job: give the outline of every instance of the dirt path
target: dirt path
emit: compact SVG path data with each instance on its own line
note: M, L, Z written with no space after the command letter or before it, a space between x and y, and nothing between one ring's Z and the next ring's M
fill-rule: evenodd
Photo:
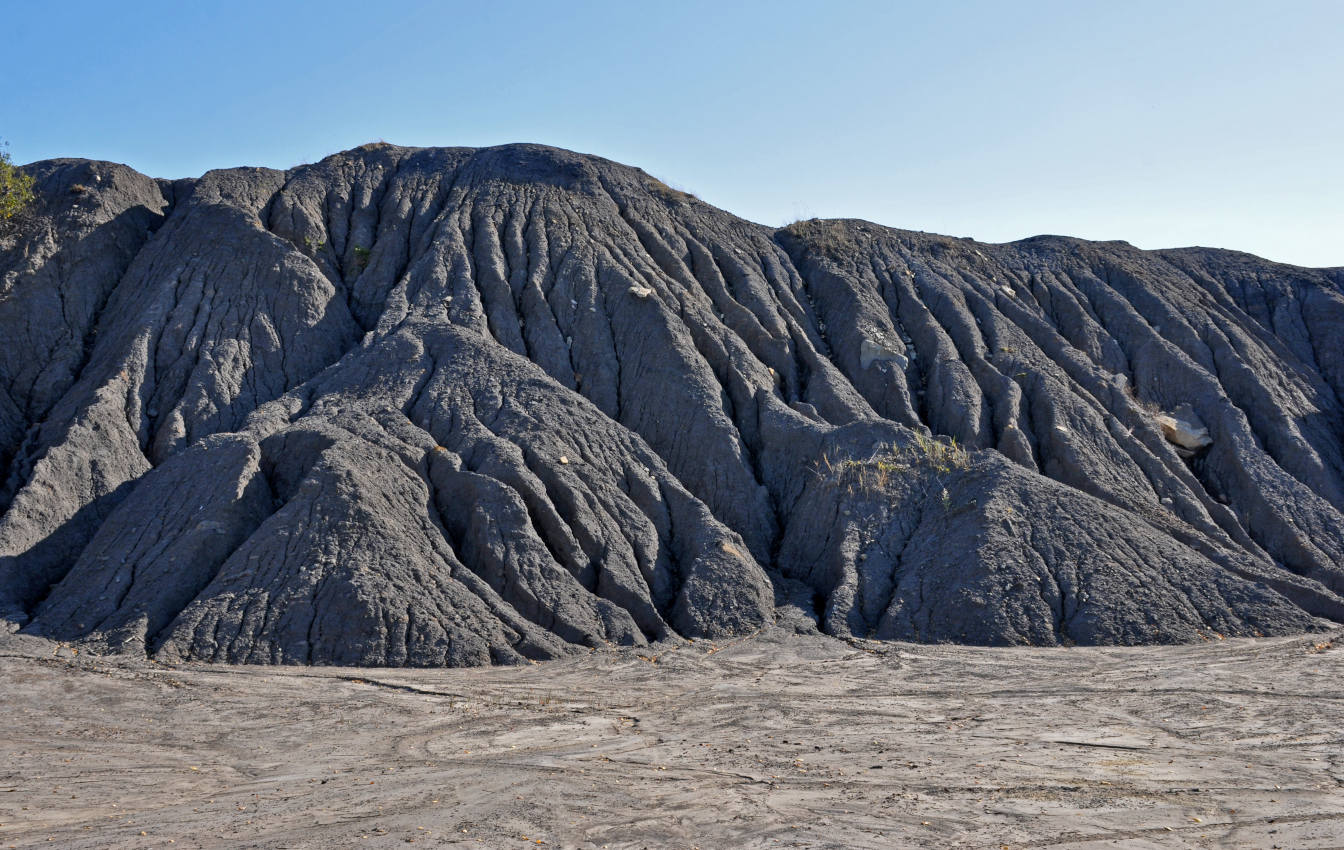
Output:
M1054 847L1344 847L1344 631L1312 638L1225 641L1190 647L1042 650L863 644L770 635L737 643L664 647L657 657L612 652L524 668L419 671L168 666L71 655L67 648L12 636L0 637L0 847L439 847Z

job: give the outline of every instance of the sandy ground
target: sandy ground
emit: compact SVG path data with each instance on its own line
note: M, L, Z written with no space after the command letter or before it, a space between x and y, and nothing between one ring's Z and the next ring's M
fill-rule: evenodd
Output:
M12 635L0 639L0 847L215 847L585 847L636 848L1149 847L1344 848L1344 631L1309 638L1221 641L1186 648L1030 650L850 643L770 634L730 644L700 642L655 650L660 654L606 653L525 668L428 671L169 666L72 654L69 648Z

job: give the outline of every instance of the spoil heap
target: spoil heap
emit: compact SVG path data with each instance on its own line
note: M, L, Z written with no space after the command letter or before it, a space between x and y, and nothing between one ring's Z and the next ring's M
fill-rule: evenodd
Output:
M474 665L556 657L594 646L744 633L776 620L841 636L996 644L1146 644L1310 630L1344 612L1344 270L1297 269L1222 250L1157 251L1048 236L997 246L851 221L806 221L778 230L744 221L620 164L551 148L413 149L377 144L285 172L254 168L213 171L196 180L155 181L120 165L71 159L34 163L39 208L0 255L0 616L32 633L169 659L363 665Z

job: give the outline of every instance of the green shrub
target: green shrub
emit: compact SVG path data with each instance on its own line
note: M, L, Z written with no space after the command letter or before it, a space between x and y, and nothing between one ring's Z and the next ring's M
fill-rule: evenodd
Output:
M361 245L356 245L352 248L356 265L359 272L363 272L369 263L371 255L371 250Z
M20 217L30 208L34 200L34 179L14 165L6 149L0 146L0 224L8 224Z

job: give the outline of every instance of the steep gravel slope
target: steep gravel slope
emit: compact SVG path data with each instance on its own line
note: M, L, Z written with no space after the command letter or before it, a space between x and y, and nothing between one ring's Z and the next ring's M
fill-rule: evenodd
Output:
M1227 251L1151 251L1049 236L996 246L850 221L808 221L777 230L746 222L620 164L550 148L412 149L378 144L292 170L228 169L185 181L155 181L113 163L61 160L33 164L41 207L0 256L0 616L31 633L172 659L359 665L469 665L552 658L593 646L744 633L776 620L841 636L998 644L1157 643L1312 630L1344 614L1344 271L1294 268Z

